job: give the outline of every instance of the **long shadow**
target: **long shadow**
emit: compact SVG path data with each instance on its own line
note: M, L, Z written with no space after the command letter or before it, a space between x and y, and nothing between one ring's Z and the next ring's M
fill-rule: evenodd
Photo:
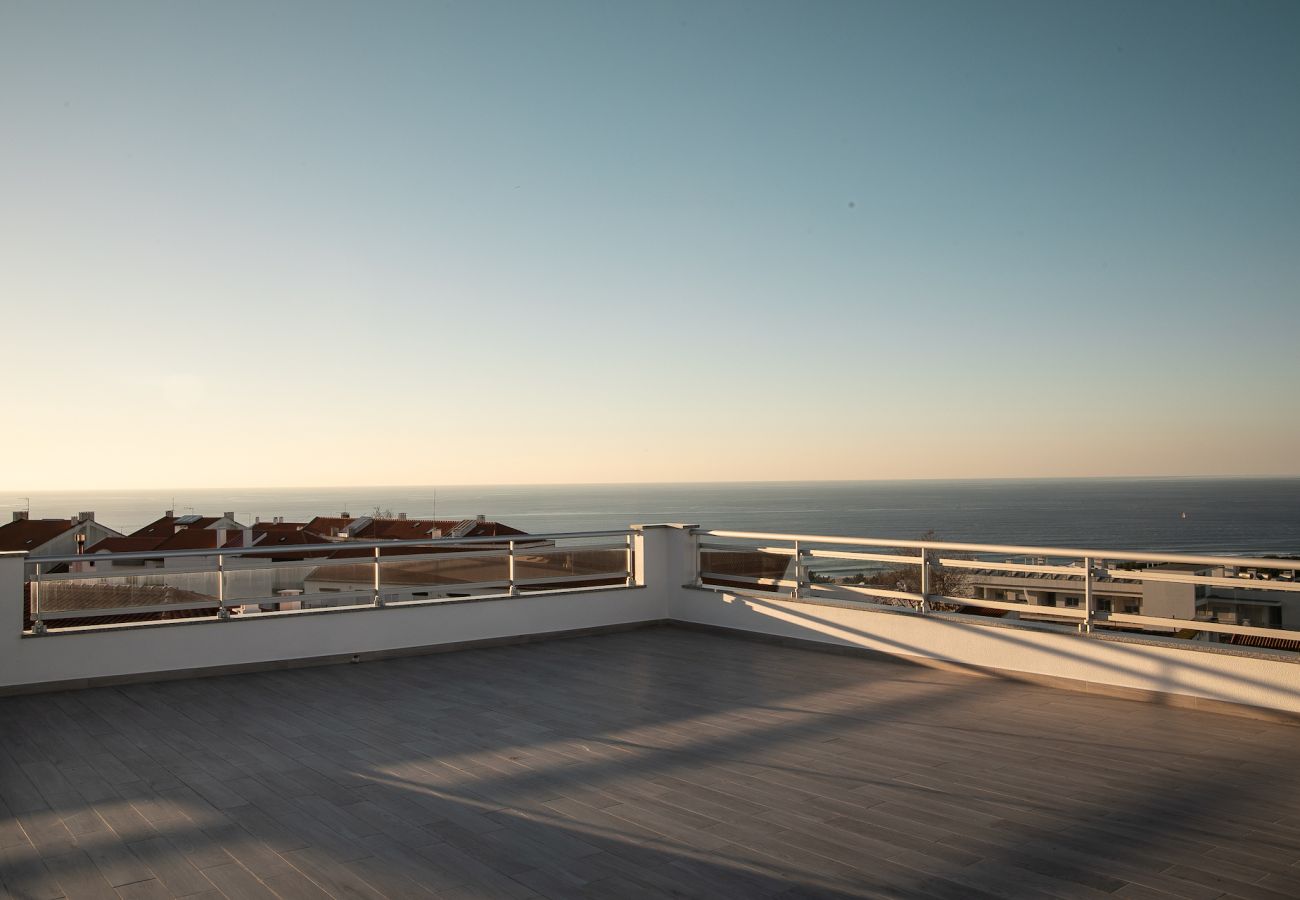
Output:
M1043 786L1010 774L1057 751L1078 727L1041 714L1042 735L1021 735L1024 759L968 759L963 734L986 731L1026 700L1072 696L1046 688L688 633L646 632L336 668L259 674L0 700L0 836L8 817L57 850L59 829L31 817L44 809L77 833L65 853L37 860L46 878L67 870L68 854L103 859L150 831L132 832L131 810L184 859L200 863L234 856L271 885L277 877L259 851L278 853L330 892L419 896L419 884L473 883L501 893L522 885L546 895L672 893L694 896L774 896L804 888L810 894L932 897L1053 894L1064 886L1108 888L1098 856L1110 858L1124 880L1193 894L1198 871L1174 842L1213 846L1264 863L1300 850L1300 828L1281 824L1262 837L1268 821L1248 806L1262 796L1259 772L1198 770L1193 761L1232 743L1222 736L1241 728L1279 768L1265 788L1277 800L1298 795L1293 729L1119 702L1110 721L1142 735L1145 753L1155 732L1146 720L1194 723L1204 735L1175 730L1177 771L1161 776L1156 759L1136 777L1119 772L1109 780L1086 770L1051 810ZM1219 861L1230 885L1264 894L1273 871L1245 883L1239 856ZM39 886L39 873L1 866L13 894ZM885 756L855 767L852 756L876 746ZM946 796L951 822L934 822L935 799ZM115 826L116 831L90 831L87 814Z
M808 640L824 642L824 636L836 632L884 645L906 657L935 658L929 648L909 644L821 617L805 611L792 609L790 604L777 605L774 601L739 595L738 600L752 606L780 612L783 617L805 620L810 623ZM1193 685L1187 680L1189 675L1200 674L1212 679L1224 679L1221 672L1198 667L1192 659L1201 651L1186 648L1188 663L1174 662L1164 658L1159 661L1160 674L1154 677L1150 669L1142 666L1107 663L1108 667L1148 682L1167 682L1173 690L1165 693L1182 693L1179 688L1195 691L1188 696L1206 697L1204 684ZM979 637L1021 648L1025 646L1023 633L1011 628L952 621L941 616L927 616L925 622L938 628L966 630L979 627ZM1239 673L1231 678L1235 682L1250 686L1262 693L1261 700L1294 704L1300 699L1300 688L1288 688ZM1153 662L1152 655L1118 641L1106 641L1106 647L1148 664ZM1099 663L1095 658L1063 648L1056 648L1046 652L1061 658L1094 666ZM958 661L938 658L952 666L980 674L988 674L987 668L962 663ZM1212 692L1208 698L1231 703L1239 702L1234 695L1222 694L1214 696ZM1016 672L1006 669L1001 676L1014 679ZM886 615L912 615L908 613L882 612ZM1157 693L1153 702L1161 702ZM1177 651L1183 648L1163 648Z

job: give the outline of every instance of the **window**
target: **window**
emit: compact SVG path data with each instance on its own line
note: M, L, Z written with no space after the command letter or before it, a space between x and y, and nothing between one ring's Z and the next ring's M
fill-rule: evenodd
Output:
M1065 606L1069 608L1078 608L1080 605L1080 599L1076 597L1071 597L1065 599Z
M1130 603L1126 603L1124 607L1124 612L1127 614L1137 614L1140 612L1140 608L1138 604Z
M1112 601L1108 598L1098 598L1096 602L1097 610L1103 612L1111 612L1113 608Z

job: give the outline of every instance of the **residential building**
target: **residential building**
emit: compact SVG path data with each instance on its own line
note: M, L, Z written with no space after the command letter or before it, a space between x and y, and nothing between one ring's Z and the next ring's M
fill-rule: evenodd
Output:
M86 547L107 539L121 537L120 533L95 521L93 511L82 512L73 517L65 519L31 519L26 511L16 511L13 515L12 521L0 527L0 552L25 552L31 557L72 555L84 552Z

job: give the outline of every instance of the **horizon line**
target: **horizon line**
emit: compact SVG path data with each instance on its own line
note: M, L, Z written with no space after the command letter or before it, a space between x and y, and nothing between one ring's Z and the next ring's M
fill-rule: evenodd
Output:
M943 476L876 478L687 480L560 482L407 483L341 484L334 485L314 484L182 486L131 487L127 486L5 489L3 493L17 492L13 499L24 498L23 490L36 494L121 491L136 493L161 491L313 490L352 490L471 488L546 488L720 485L843 484L940 483L1056 481L1159 480L1300 480L1300 473L1284 474L1181 474L1159 475L1148 474L1042 475ZM0 508L9 505L0 501Z

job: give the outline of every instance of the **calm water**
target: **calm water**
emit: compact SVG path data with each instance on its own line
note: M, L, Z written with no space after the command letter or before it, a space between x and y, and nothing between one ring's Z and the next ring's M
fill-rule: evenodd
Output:
M40 493L31 495L32 516L62 516L93 509L99 520L121 531L135 530L169 508L211 514L233 510L242 522L279 515L293 521L344 510L360 516L378 509L439 518L465 518L481 513L532 532L620 528L632 523L691 522L714 528L911 538L931 529L945 540L1039 545L1233 553L1300 553L1300 478L1278 479L1119 479L637 485L355 488L209 490L112 492ZM4 522L26 502L6 495L0 507Z

